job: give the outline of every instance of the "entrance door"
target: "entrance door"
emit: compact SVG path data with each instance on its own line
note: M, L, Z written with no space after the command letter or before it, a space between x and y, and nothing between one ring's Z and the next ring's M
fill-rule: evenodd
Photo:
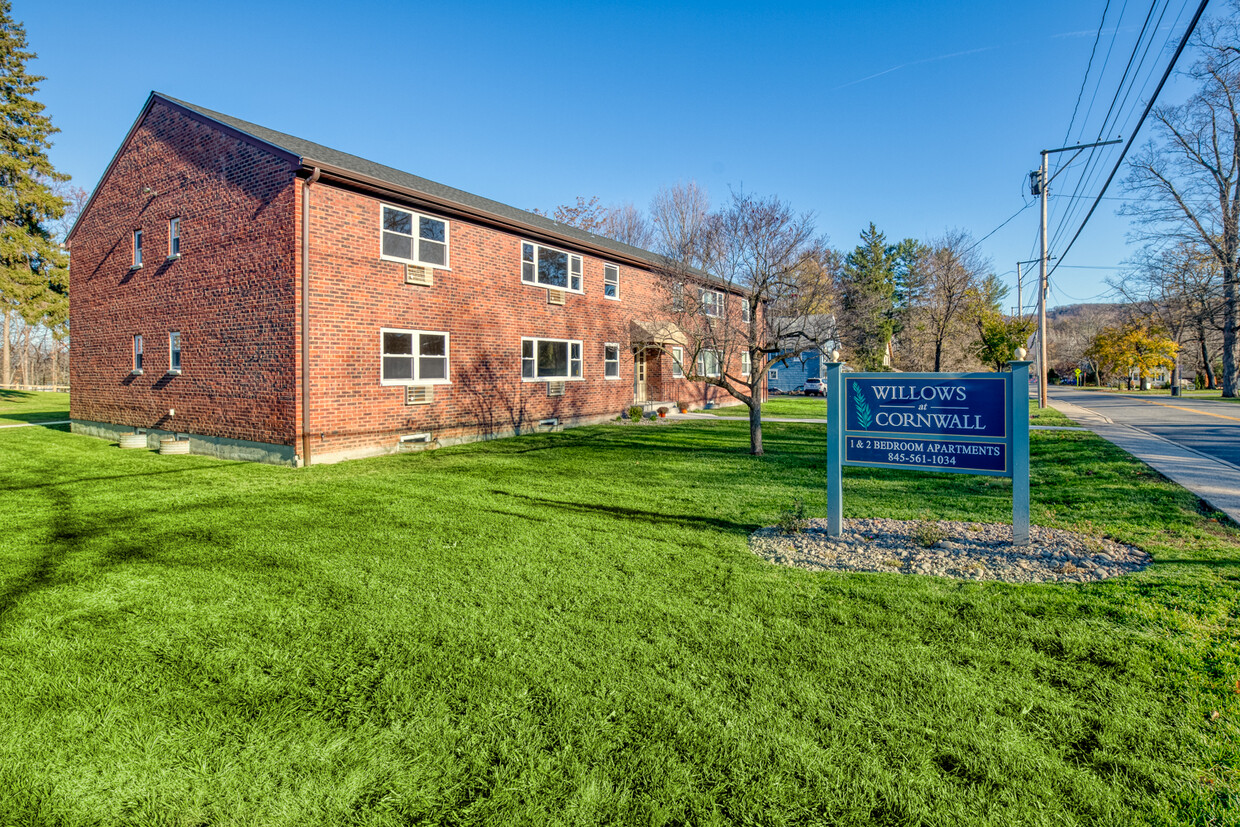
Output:
M634 402L639 404L647 402L646 350L644 348L635 350L634 385Z

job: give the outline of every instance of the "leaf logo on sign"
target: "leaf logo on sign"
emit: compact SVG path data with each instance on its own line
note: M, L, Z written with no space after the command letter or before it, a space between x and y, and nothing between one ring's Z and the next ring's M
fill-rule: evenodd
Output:
M871 411L862 391L860 385L854 384L854 404L857 420L861 428L867 429L871 423Z

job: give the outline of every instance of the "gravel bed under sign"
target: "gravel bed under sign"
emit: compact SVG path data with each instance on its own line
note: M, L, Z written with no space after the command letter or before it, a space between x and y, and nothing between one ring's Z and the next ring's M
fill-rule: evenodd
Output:
M1089 582L1138 571L1150 565L1152 557L1140 549L1108 539L1089 537L1059 529L1030 526L1030 546L1016 547L1011 544L1011 525L948 521L905 521L886 519L845 519L841 537L828 538L826 519L808 519L802 532L786 533L776 526L759 529L750 536L750 550L771 562L812 570L921 574L979 581L1030 582ZM928 548L924 545L936 536L943 538Z

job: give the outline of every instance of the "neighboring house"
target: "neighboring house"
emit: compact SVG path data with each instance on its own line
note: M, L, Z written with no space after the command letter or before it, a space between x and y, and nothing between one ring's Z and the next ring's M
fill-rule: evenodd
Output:
M803 386L807 378L823 378L822 364L831 360L828 353L839 346L836 340L835 316L829 314L806 317L788 325L790 331L780 340L788 339L787 352L801 346L806 337L818 343L817 347L806 350L795 356L772 360L767 379L767 388L785 393L791 392ZM779 325L779 319L774 319L773 324Z
M675 329L661 321L655 254L375 163L152 92L71 232L71 429L110 439L134 429L189 435L193 451L297 466L613 419L629 406L722 400L722 390L683 379Z

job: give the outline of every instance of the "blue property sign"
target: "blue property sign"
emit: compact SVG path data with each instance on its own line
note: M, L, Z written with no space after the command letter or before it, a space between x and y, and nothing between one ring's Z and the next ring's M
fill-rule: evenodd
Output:
M1010 374L910 374L882 373L843 375L845 449L842 462L846 465L915 468L925 470L1010 476Z
M1023 546L1029 542L1028 361L1013 361L1009 373L854 373L844 374L840 363L825 364L828 405L828 535L839 535L842 524L842 465L1011 477L1013 481L1013 543Z

